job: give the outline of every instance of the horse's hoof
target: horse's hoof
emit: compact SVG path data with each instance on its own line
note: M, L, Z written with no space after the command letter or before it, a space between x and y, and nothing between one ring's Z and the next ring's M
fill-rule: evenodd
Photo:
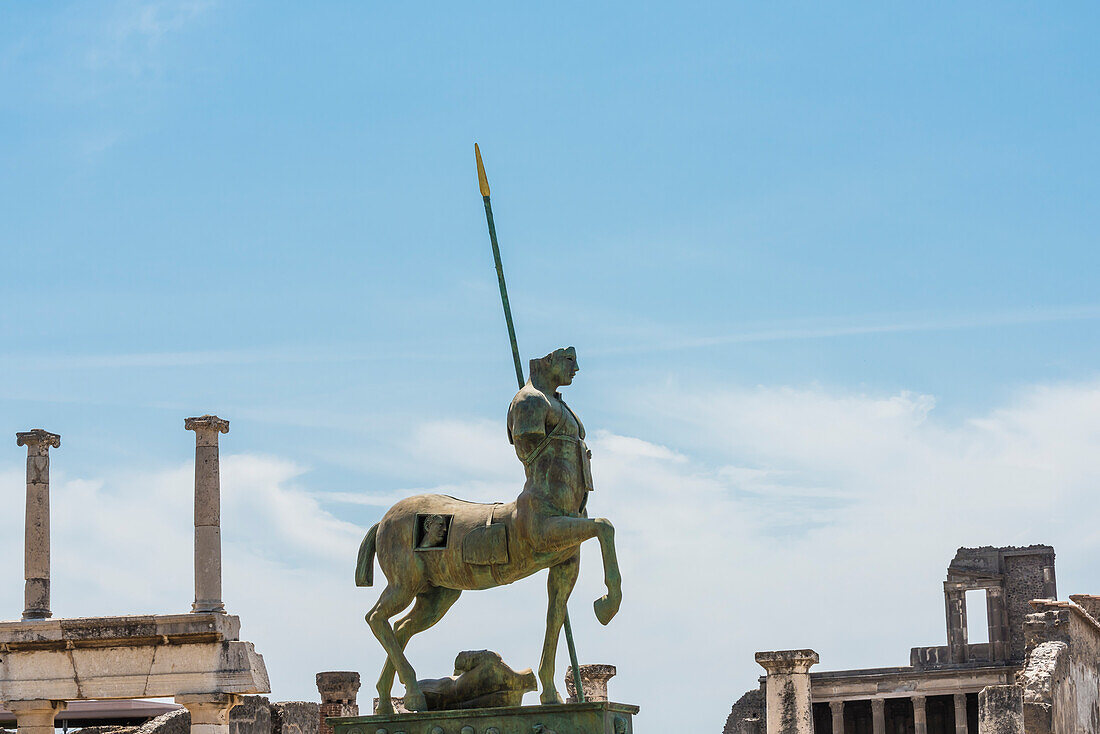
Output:
M607 625L614 617L617 613L620 605L620 599L616 598L612 598L605 596L595 601L593 605L596 618L603 625Z
M411 712L426 711L428 707L427 706L425 696L419 692L414 693L407 693L403 700L404 705L407 710Z
M543 692L540 698L540 703L544 705L560 704L564 703L564 701L556 690L552 689Z

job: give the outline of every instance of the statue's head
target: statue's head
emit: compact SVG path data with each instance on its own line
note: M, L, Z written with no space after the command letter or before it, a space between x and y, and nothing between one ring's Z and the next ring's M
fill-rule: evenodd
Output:
M421 542L421 547L437 547L442 545L446 535L447 527L447 518L441 515L433 514L425 518L423 522L423 538Z
M560 348L541 358L530 360L530 374L533 376L537 374L544 380L552 382L557 385L570 385L574 376L579 370L575 348L571 347Z

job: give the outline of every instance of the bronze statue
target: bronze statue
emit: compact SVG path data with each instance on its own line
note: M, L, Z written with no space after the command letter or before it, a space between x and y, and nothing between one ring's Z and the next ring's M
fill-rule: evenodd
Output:
M509 438L525 468L526 481L520 496L511 503L479 504L441 495L419 495L398 502L368 531L359 552L355 583L360 586L372 586L374 554L389 583L365 618L388 655L377 685L381 713L392 713L390 697L395 671L406 689L404 704L411 712L427 709L412 667L403 652L411 637L437 623L465 590L485 589L511 583L548 567L548 610L544 645L538 671L542 704L562 703L554 682L556 652L567 603L579 571L579 544L596 537L601 546L606 594L594 603L595 616L605 626L617 613L621 600L620 576L615 551L613 525L604 518L589 519L585 508L592 481L583 425L556 390L570 384L578 369L575 350L569 346L530 362L530 377L510 403L507 422ZM393 627L388 620L412 604L414 608Z

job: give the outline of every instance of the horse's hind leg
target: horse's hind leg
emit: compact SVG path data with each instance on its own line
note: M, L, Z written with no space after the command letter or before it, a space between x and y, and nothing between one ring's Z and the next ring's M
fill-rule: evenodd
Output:
M389 619L403 610L412 602L415 592L406 587L390 585L384 589L375 605L366 616L367 622L387 654L387 665L393 664L401 681L406 687L406 708L416 711L425 709L424 700L416 681L414 670L406 658L390 624ZM380 691L380 706L386 706L390 700L389 691Z
M538 674L542 690L540 701L543 704L563 703L557 691L554 679L557 648L566 612L566 604L579 574L579 548L578 553L568 560L550 568L547 584L548 590L548 606L545 638Z
M429 590L418 595L411 611L394 626L395 637L401 650L405 649L411 637L431 627L439 621L460 596L461 591L440 587L431 587ZM395 672L396 671L388 656L377 685L379 696L379 713L393 713L390 698Z

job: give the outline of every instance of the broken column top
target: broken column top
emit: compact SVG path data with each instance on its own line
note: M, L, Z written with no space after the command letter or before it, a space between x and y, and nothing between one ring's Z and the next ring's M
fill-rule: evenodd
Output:
M360 674L354 671L328 671L316 673L316 683L323 703L350 702L355 703L361 683Z
M229 429L229 421L214 415L207 414L202 416L185 418L185 430L193 430L212 429L222 433L228 433Z
M801 649L799 650L773 651L756 652L755 657L756 662L766 669L770 673L806 673L811 666L819 663L820 659L818 653L811 649Z
M50 447L59 448L61 439L60 435L49 432L39 428L24 432L17 432L17 446L39 447L40 446L46 449Z

